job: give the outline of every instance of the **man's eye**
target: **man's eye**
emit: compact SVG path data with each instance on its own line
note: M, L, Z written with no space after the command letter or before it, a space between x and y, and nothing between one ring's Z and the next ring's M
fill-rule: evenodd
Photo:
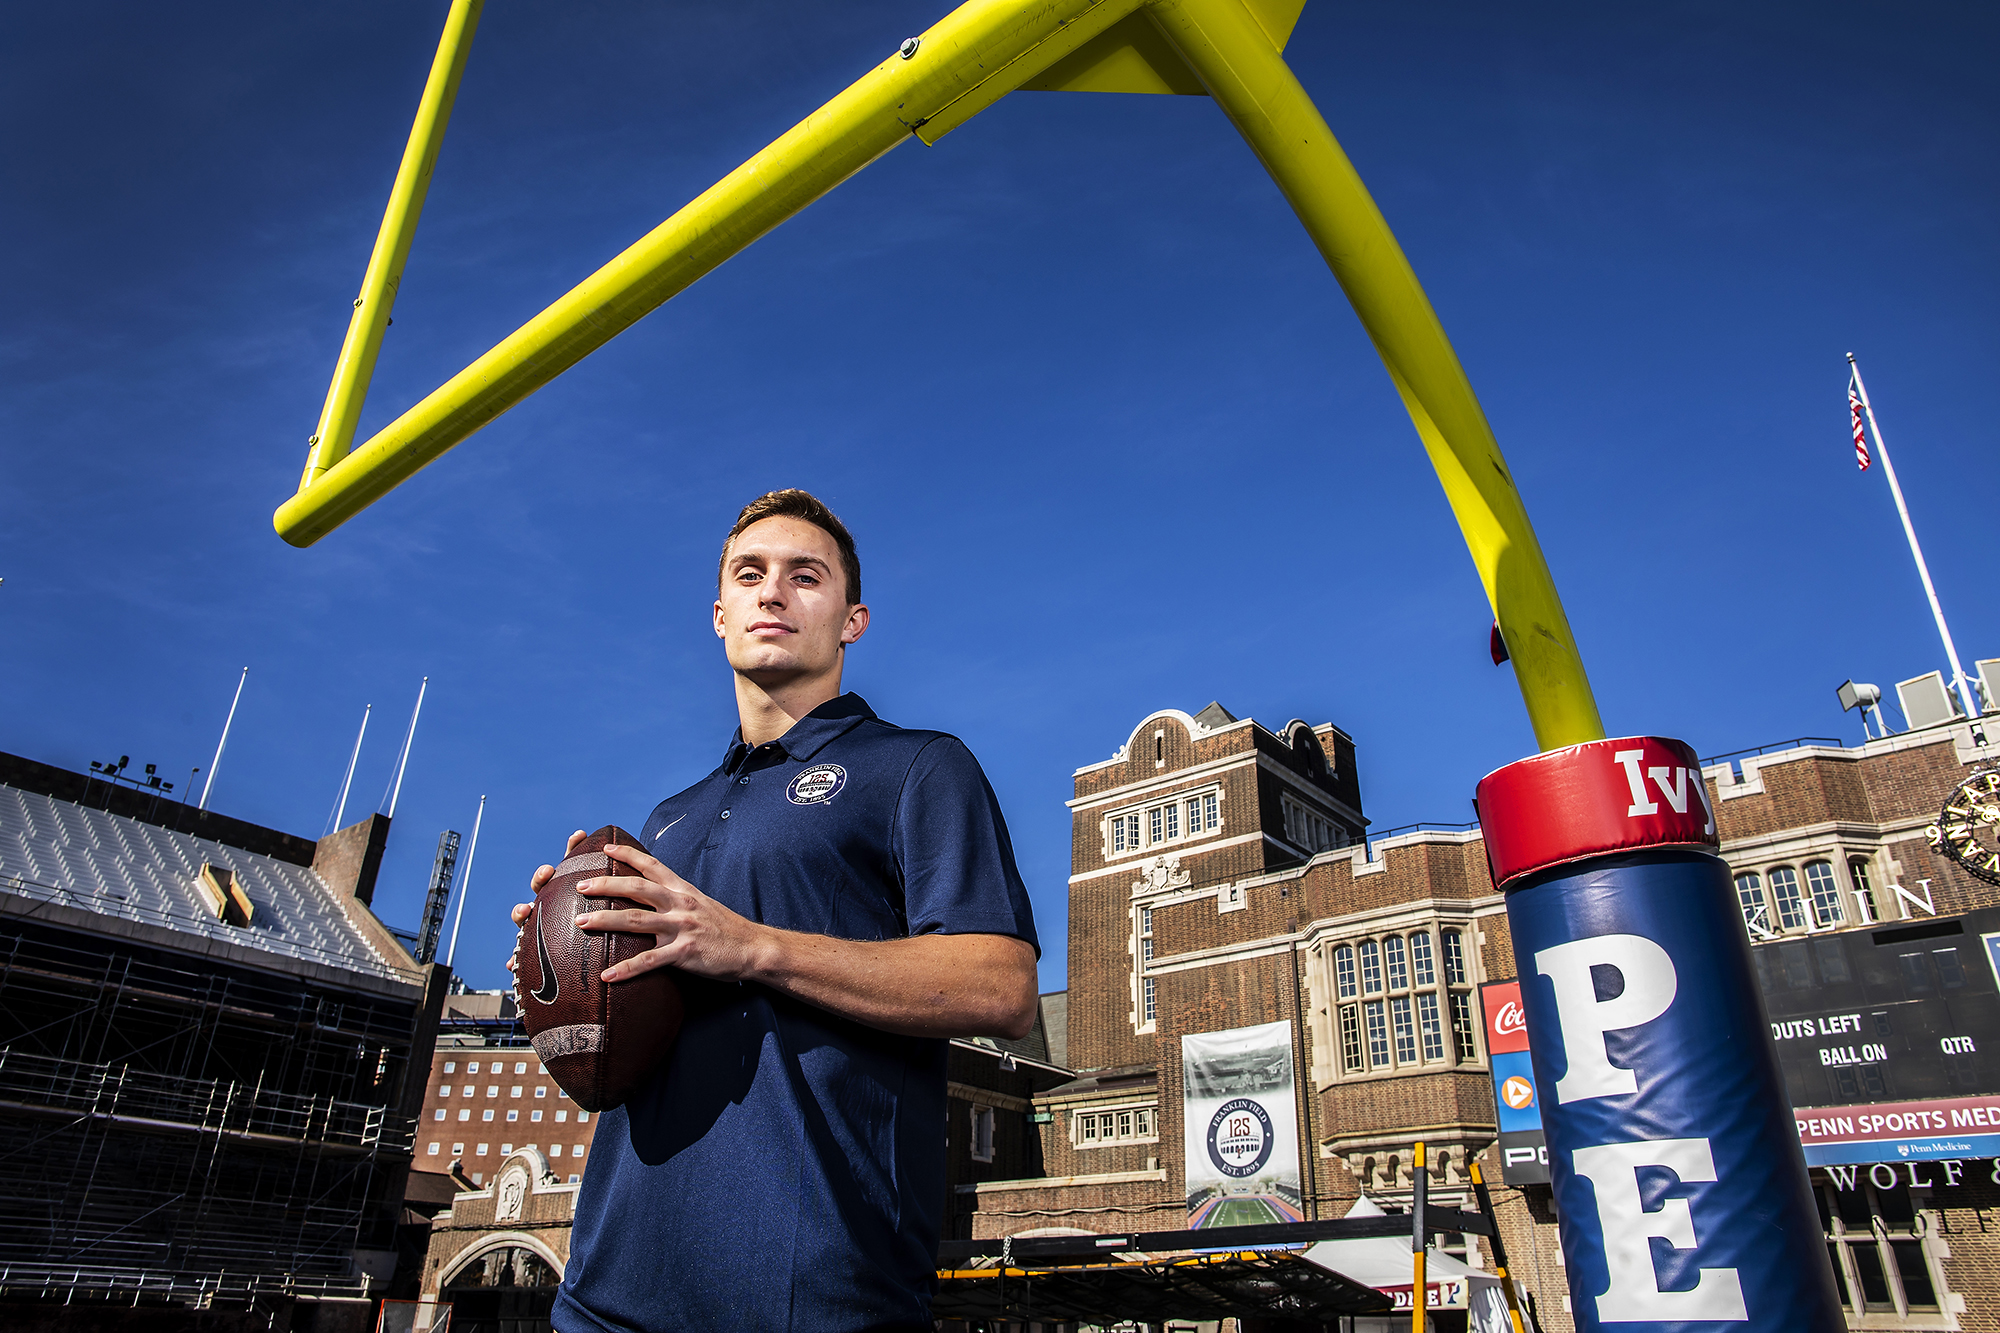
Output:
M810 585L816 585L819 581L817 577L810 574L802 573L796 576L800 582Z

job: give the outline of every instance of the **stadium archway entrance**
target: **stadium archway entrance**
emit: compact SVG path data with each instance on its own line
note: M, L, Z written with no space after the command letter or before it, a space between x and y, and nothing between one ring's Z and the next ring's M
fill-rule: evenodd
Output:
M552 1304L563 1273L556 1258L525 1237L475 1250L443 1284L439 1299L451 1305L453 1333L551 1333Z

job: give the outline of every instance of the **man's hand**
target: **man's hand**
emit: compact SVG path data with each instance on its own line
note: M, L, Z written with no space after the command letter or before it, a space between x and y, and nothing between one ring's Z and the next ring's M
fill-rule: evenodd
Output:
M530 884L531 894L538 894L540 890L555 874L555 866L544 864L535 870L531 876ZM536 904L533 900L515 905L511 912L511 918L517 926L524 926L535 910ZM577 830L570 835L566 848L566 856L574 851L575 847L588 835L582 830ZM510 955L507 967L512 971L514 966Z
M644 908L603 909L578 915L575 923L586 930L607 930L654 935L656 947L607 969L601 974L605 981L621 981L668 964L694 974L720 980L747 980L760 971L760 954L769 952L779 931L748 920L701 893L655 857L636 847L616 845L606 848L608 856L629 868L634 874L605 876L580 883L577 892L589 897L622 897L646 904Z
M601 877L579 885L579 893L594 897L622 897L645 904L642 908L603 909L578 915L577 924L586 930L614 930L653 935L656 946L603 972L606 981L620 981L667 964L713 979L757 982L838 1014L890 1032L918 1036L1026 1036L1038 1009L1033 947L1008 935L938 934L884 941L853 941L775 929L747 919L705 895L639 847L612 846L607 854L635 873ZM525 925L535 907L525 903L513 909L514 922ZM554 873L545 865L530 880L537 891Z

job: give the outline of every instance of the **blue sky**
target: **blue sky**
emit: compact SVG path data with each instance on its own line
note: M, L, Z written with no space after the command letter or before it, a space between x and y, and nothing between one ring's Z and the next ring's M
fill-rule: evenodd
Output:
M458 961L473 985L500 984L515 891L573 827L636 821L715 764L735 719L707 613L720 534L743 501L776 485L814 488L855 528L875 619L848 678L890 720L956 731L984 761L1007 810L1045 935L1044 988L1062 986L1071 771L1109 755L1147 711L1221 701L1240 716L1337 722L1357 737L1367 811L1377 826L1466 819L1476 778L1534 748L1510 673L1486 660L1489 611L1413 432L1343 297L1260 167L1208 99L1020 93L938 144L900 147L310 551L281 544L268 519L296 478L445 10L444 4L15 6L0 15L1 461L8 520L0 530L1 748L76 768L123 753L175 775L207 762L241 666L252 670L212 804L311 837L326 824L364 703L377 705L349 818L381 792L420 676L432 681L376 906L393 924L414 925L436 837L491 796ZM1833 698L1846 677L1892 684L1944 664L1880 471L1857 475L1846 438L1843 353L1859 353L1965 660L1999 655L1991 385L2000 354L1995 16L1977 5L1349 6L1314 0L1287 55L1372 189L1452 335L1528 500L1612 731L1683 736L1705 755L1800 735L1860 736ZM937 3L490 6L482 23L362 425L370 433L947 10Z

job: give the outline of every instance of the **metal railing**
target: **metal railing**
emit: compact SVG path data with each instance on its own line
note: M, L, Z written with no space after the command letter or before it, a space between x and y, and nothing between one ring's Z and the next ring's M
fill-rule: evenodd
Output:
M202 1133L367 1151L411 1152L416 1122L379 1106L274 1091L225 1080L182 1078L140 1071L125 1065L90 1064L0 1048L0 1103L181 1128Z
M1430 832L1461 833L1477 831L1481 828L1479 822L1455 823L1428 821L1420 821L1378 831L1370 829L1361 841L1365 859L1371 861L1379 860L1380 844L1390 838L1413 832Z
M1800 737L1699 759L1698 763L1704 768L1734 760L1809 746L1815 746L1846 749L1850 748L1847 742L1837 738L1819 737Z
M122 1303L176 1303L203 1310L218 1304L243 1304L261 1295L289 1295L328 1299L366 1299L371 1293L372 1281L365 1273L325 1278L286 1273L166 1272L106 1266L97 1267L9 1263L0 1265L0 1292L12 1296L63 1294L65 1301L116 1298Z

